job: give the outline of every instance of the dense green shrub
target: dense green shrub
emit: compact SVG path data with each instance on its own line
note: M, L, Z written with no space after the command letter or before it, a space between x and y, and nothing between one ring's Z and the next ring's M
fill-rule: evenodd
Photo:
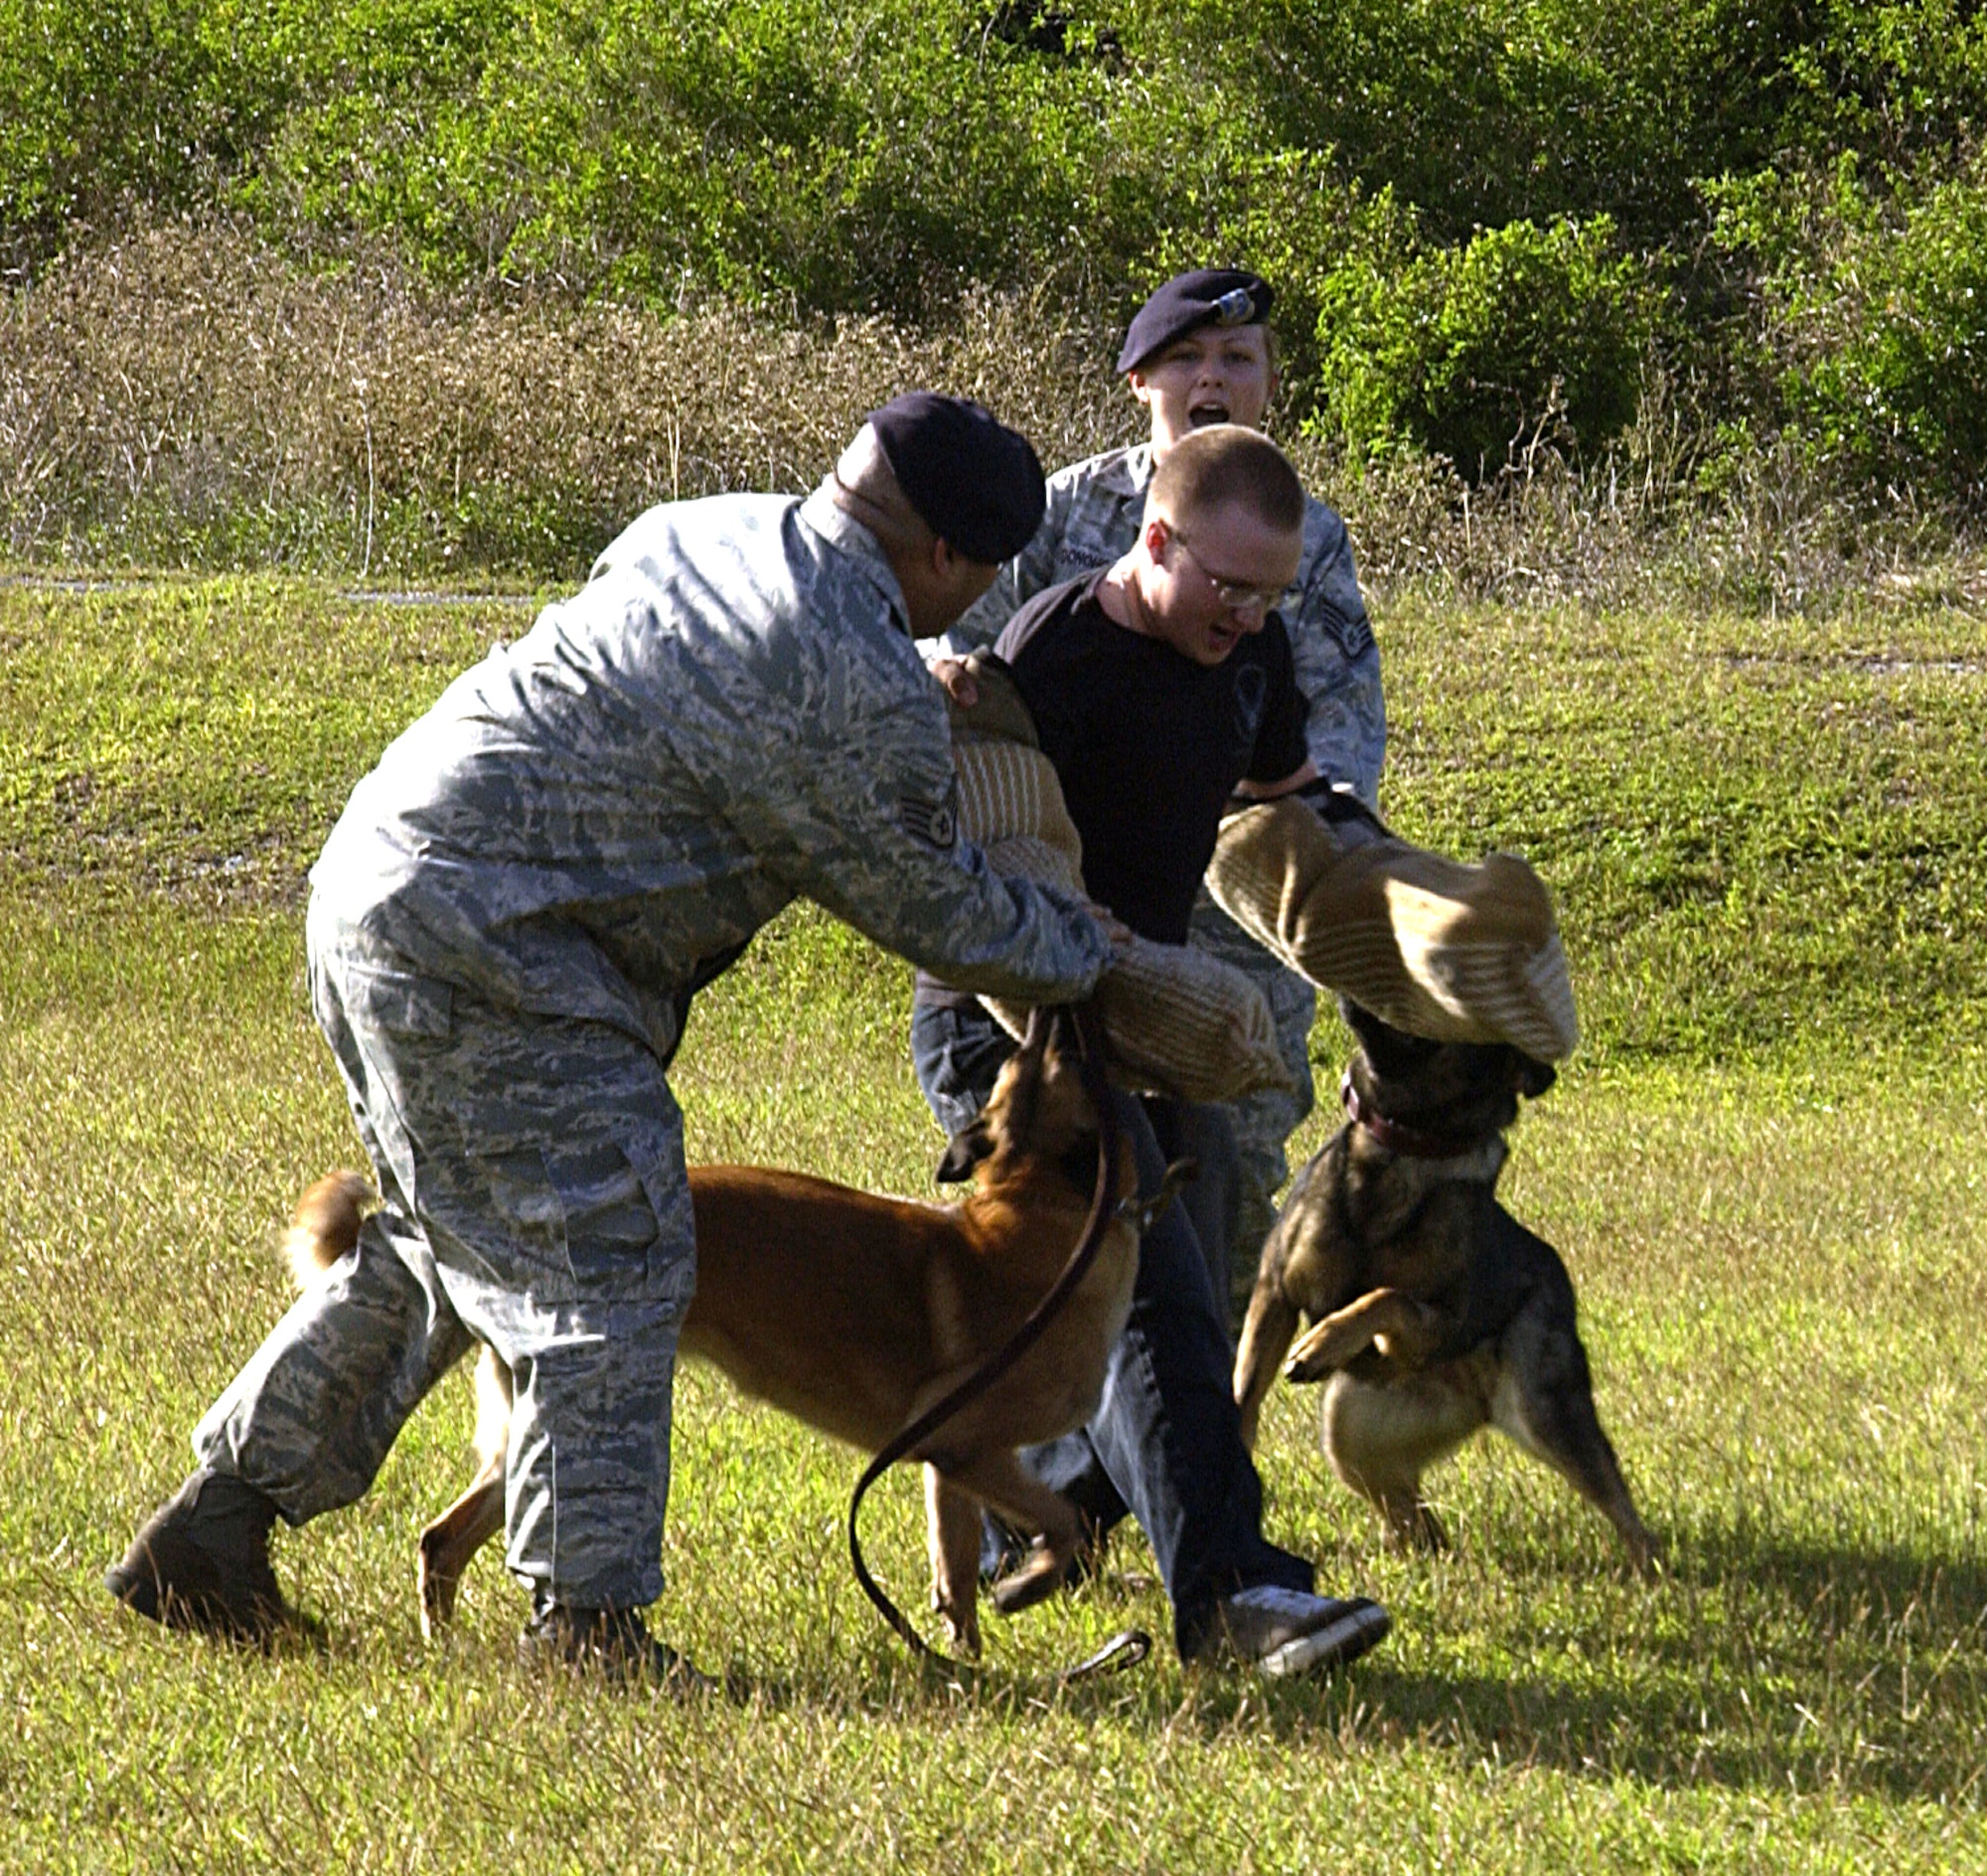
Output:
M1481 226L1607 214L1638 243L1662 239L1696 216L1690 178L1759 164L1775 149L1777 116L1793 82L1780 68L1800 39L1798 0L1648 0L1631 7L1597 8L1587 0L1186 0L1148 13L1146 29L1181 77L1217 75L1268 148L1332 148L1347 175L1372 192L1389 187L1421 212L1430 239L1456 242Z
M1435 449L1468 477L1498 467L1518 434L1589 450L1620 431L1642 384L1666 384L1673 422L1727 439L1723 466L1793 452L1837 477L1905 482L1933 502L1962 501L1980 480L1979 151L1987 134L1987 17L1972 0L1660 0L1611 10L1578 0L0 0L0 266L30 280L73 240L102 240L160 214L251 218L270 248L312 264L369 254L446 294L527 290L684 310L734 302L792 323L850 314L941 325L974 292L1042 293L1090 325L1100 363L1141 292L1170 267L1220 258L1260 265L1282 290L1288 415L1363 454Z
M394 28L344 32L335 51L338 80L290 113L251 192L263 214L286 210L314 226L395 235L435 275L562 276L671 301L701 294L783 298L810 308L923 314L975 281L1009 282L1069 244L1090 221L1094 195L1077 147L1105 111L1107 80L1091 59L1042 55L988 33L975 6L912 7L903 0L561 0L529 10L462 0L367 0L365 14ZM409 59L407 47L445 26L447 59Z
M1963 0L1916 0L1874 8L1796 0L1663 0L1611 11L1569 0L0 0L0 234L57 240L64 217L96 215L125 194L174 208L221 195L252 201L275 233L390 232L441 273L562 270L655 293L689 286L784 293L820 306L916 309L966 280L1007 285L1084 251L1090 280L1114 281L1179 229L1220 226L1253 164L1321 162L1370 198L1389 188L1419 211L1429 240L1456 243L1478 227L1607 215L1638 249L1689 237L1702 219L1694 179L1758 170L1784 148L1952 146L1978 124L1987 84L1986 29Z
M1786 105L1780 124L1780 146L1819 163L1852 151L1889 164L1916 165L1929 155L1948 156L1976 145L1987 126L1987 19L1975 0L1817 0L1806 31L1785 53Z
M46 247L60 241L66 222L99 213L122 193L141 193L176 207L212 190L218 159L255 141L265 124L242 120L259 115L235 90L216 46L211 14L158 0L109 0L86 6L68 0L0 0L0 241L17 248L28 238Z
M1467 475L1500 468L1515 448L1540 437L1590 447L1610 439L1631 417L1653 318L1653 297L1640 262L1615 250L1612 223L1601 218L1582 225L1563 219L1543 228L1523 221L1479 233L1463 246L1426 250L1404 259L1381 248L1355 255L1323 281L1318 325L1322 419L1355 453L1369 457L1407 448L1446 456Z
M1758 286L1754 355L1771 396L1760 417L1788 426L1804 456L1839 480L1876 490L1908 488L1944 499L1976 500L1987 491L1987 160L1977 160L1961 175L1920 189L1899 188L1846 156L1824 175L1760 175L1713 188L1718 242L1744 260Z

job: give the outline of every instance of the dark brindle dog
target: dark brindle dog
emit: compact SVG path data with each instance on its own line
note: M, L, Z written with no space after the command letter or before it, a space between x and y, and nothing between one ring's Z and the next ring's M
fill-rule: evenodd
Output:
M1261 1405L1280 1363L1294 1382L1324 1381L1320 1438L1333 1472L1383 1512L1392 1541L1442 1549L1448 1537L1421 1489L1422 1474L1489 1423L1560 1472L1614 1524L1639 1571L1653 1571L1660 1548L1639 1517L1595 1410L1570 1276L1553 1246L1515 1221L1494 1196L1520 1099L1545 1093L1555 1071L1509 1046L1441 1043L1405 1034L1349 1002L1340 1004L1359 1043L1343 1083L1348 1122L1301 1171L1264 1250L1237 1355L1234 1383L1246 1439L1253 1448Z

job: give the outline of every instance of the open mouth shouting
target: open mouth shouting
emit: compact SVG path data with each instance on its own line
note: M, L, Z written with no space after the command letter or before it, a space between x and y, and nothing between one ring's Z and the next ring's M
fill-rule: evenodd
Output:
M1260 424L1276 380L1268 352L1267 329L1259 325L1226 330L1206 327L1189 333L1129 374L1133 393L1151 410L1153 444L1162 452L1177 437L1214 424L1238 423L1249 428Z

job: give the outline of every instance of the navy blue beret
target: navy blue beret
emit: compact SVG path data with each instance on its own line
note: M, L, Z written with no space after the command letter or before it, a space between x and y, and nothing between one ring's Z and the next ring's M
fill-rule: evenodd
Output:
M1265 322L1274 297L1272 288L1259 276L1240 268L1196 269L1170 278L1148 297L1129 327L1116 367L1120 374L1134 370L1161 348L1204 326L1231 327Z
M911 507L939 538L968 558L992 565L1017 553L1033 536L1045 511L1045 479L1033 446L976 402L920 391L897 397L867 416L889 464Z

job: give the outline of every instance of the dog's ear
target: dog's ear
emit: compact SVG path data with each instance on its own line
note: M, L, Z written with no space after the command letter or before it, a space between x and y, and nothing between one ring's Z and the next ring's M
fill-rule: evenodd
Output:
M938 1184L970 1181L977 1166L994 1152L995 1144L984 1114L952 1136L936 1168L934 1177Z
M1362 1019L1368 1018L1369 1015L1364 1008L1345 995L1339 994L1336 999L1337 1009L1342 1019L1356 1034L1360 1032Z
M1521 1052L1516 1052L1516 1086L1519 1092L1528 1099L1538 1099L1556 1084L1557 1072L1554 1067Z

